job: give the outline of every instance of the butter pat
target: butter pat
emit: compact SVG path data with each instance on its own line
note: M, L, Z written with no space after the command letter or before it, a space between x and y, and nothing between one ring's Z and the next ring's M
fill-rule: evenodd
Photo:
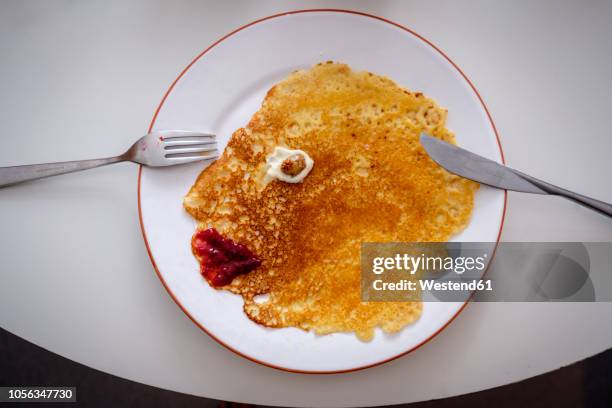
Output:
M312 169L314 162L308 154L302 150L298 149L289 149L277 146L272 153L267 157L264 180L263 181L265 185L275 179L289 183L298 183L302 182ZM302 167L298 172L288 170L293 163L294 170L296 165Z

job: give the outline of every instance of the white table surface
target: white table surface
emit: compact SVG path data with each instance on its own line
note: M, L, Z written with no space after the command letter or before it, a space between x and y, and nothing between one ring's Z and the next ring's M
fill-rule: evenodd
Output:
M508 164L549 181L612 202L612 136L609 123L612 112L612 56L610 49L612 9L611 2L391 2L277 2L47 1L0 2L0 166L112 155L125 149L136 137L144 134L163 93L179 72L206 46L235 28L263 16L298 8L331 7L356 9L389 18L420 33L444 50L469 76L481 93L498 128ZM55 353L109 373L162 388L213 398L262 404L340 406L401 403L458 395L510 383L564 366L612 347L611 303L569 304L471 304L441 335L410 355L378 367L354 373L334 375L291 374L264 367L232 354L200 331L171 300L156 277L142 241L137 214L137 167L122 164L0 190L0 326ZM510 193L503 241L612 241L612 221L563 199Z

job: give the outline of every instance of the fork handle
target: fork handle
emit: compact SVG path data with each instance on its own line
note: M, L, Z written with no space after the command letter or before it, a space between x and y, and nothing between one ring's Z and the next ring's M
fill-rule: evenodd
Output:
M94 168L127 160L122 156L117 156L108 158L85 160L28 165L5 167L0 167L0 188L11 185L27 181L68 173Z

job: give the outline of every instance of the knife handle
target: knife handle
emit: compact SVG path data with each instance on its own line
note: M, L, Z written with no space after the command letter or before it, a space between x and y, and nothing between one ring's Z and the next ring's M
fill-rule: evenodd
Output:
M612 204L608 203L585 196L542 181L521 172L515 171L523 177L546 192L550 194L558 195L571 200L607 216L612 217Z

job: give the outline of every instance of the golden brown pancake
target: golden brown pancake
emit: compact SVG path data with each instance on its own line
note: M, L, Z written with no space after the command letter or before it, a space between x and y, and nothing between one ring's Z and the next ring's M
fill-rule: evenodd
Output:
M476 183L449 174L430 159L419 143L419 133L424 132L454 144L454 135L445 128L446 111L425 95L401 88L390 79L367 72L354 72L345 64L324 63L307 70L297 71L270 89L263 102L246 127L235 131L220 159L202 172L184 200L185 209L198 221L198 229L214 227L223 235L247 247L261 259L262 265L222 288L243 296L245 314L254 321L268 327L295 327L321 334L336 332L355 332L362 340L371 340L376 327L394 333L420 317L422 302L360 302L360 242L426 242L445 241L466 226L471 214ZM302 183L291 184L275 180L264 186L263 179L267 157L276 146L304 150L314 161L314 167ZM268 300L259 304L254 297L268 293Z

